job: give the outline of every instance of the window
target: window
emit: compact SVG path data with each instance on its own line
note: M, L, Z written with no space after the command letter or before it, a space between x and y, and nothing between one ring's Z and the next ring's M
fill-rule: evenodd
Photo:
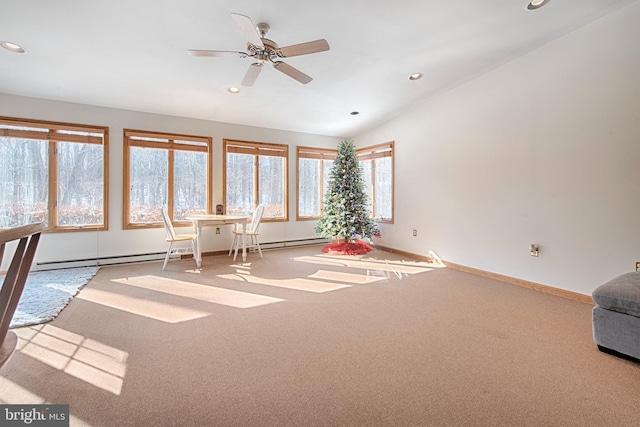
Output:
M156 227L162 226L161 207L167 204L169 216L174 223L187 222L187 215L210 213L212 209L210 196L211 182L211 168L212 138L206 137L168 134L124 129L124 136L124 228Z
M366 189L371 205L372 216L376 221L393 223L393 159L394 143L391 142L357 150L357 157L360 165L363 169Z
M297 220L302 220L319 219L322 215L322 211L324 199L324 194L329 182L330 174L337 151L328 149L322 149L307 147L297 147L298 171L297 169L298 191Z
M108 137L108 127L69 124L26 119L0 118L0 228L8 228L35 222L44 222L48 231L61 231L102 230L107 229Z
M252 211L261 203L265 206L263 221L285 221L288 217L287 163L288 155L288 146L281 144L262 143L230 140L223 140L225 181L224 194L226 213L230 215L246 214Z

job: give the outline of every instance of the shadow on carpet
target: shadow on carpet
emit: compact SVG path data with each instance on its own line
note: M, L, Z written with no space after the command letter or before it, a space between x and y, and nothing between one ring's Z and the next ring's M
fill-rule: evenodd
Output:
M100 267L84 267L55 270L30 272L18 305L9 327L14 328L39 324L53 320L57 316L79 291L97 272Z

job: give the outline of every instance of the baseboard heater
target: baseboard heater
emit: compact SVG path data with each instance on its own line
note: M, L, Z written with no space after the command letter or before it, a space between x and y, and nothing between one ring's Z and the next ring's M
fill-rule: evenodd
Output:
M260 242L261 249L272 249L293 247L308 246L314 245L327 244L331 243L331 239L323 238L310 238L306 239L302 239L290 240L267 242Z
M87 258L80 259L49 261L35 262L35 270L38 271L67 268L94 266L116 265L163 260L167 252L155 252L149 253ZM321 238L310 238L308 239L301 239L260 243L262 249L276 249L324 244L330 243L331 239ZM212 252L203 252L204 256L208 255L223 254L229 250L221 250ZM171 256L174 258L180 257L184 254L176 254Z
M149 261L154 261L163 260L166 255L166 252L154 252L152 253L120 255L67 260L48 261L38 262L34 263L36 271L78 267L116 265L135 263Z

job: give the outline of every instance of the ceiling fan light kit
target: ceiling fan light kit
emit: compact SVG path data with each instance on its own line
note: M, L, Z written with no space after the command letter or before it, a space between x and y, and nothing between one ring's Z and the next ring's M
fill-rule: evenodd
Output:
M0 46L9 51L16 53L25 53L26 51L24 48L17 44L12 42L6 41L0 41Z
M232 17L247 39L247 47L246 52L242 52L211 50L201 50L189 49L188 53L193 56L210 57L228 57L251 58L256 61L250 65L241 83L244 86L253 86L259 75L264 64L271 63L275 69L305 85L314 79L310 76L280 60L280 58L286 58L320 52L329 50L329 46L326 40L322 39L284 47L280 48L276 42L265 37L271 29L267 23L259 23L256 27L248 16L232 13Z
M551 0L531 0L527 7L528 10L534 10L539 8L543 6L549 2Z

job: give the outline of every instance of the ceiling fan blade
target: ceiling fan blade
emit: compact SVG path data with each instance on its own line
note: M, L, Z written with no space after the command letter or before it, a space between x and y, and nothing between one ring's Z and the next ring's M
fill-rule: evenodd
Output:
M313 80L310 76L307 75L295 68L283 62L279 61L275 61L274 66L277 70L289 76L303 84L306 84Z
M245 75L240 85L247 86L253 86L256 80L259 75L263 65L260 63L255 63L250 66Z
M319 39L321 40L317 40L299 44L283 47L279 49L280 56L285 57L290 57L325 51L330 49L328 42L324 39Z
M244 34L249 43L255 46L263 48L264 46L255 26L249 17L239 14L231 13L232 17L236 23L240 28Z
M243 58L249 56L243 52L227 51L207 50L201 50L189 49L188 52L190 55L200 57L236 57Z

